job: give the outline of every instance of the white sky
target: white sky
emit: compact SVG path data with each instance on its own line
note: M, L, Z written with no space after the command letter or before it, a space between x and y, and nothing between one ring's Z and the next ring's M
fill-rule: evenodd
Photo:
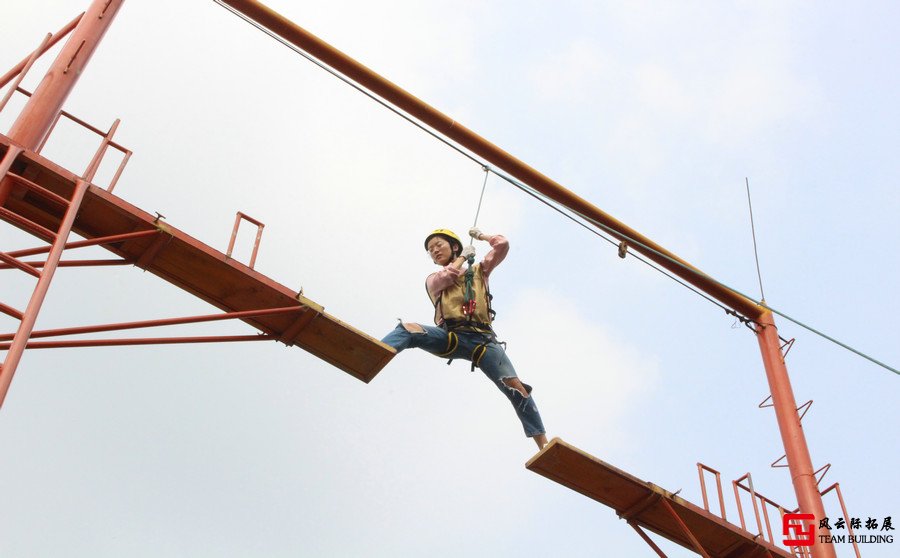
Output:
M750 179L767 303L893 366L900 365L896 331L900 197L897 8L895 3L713 2L360 2L304 3L272 0L269 5L725 283L758 297L744 179ZM412 350L399 356L368 386L297 349L274 344L78 349L26 352L0 416L0 555L5 557L78 556L652 556L652 551L611 510L523 469L533 451L507 403L481 375ZM475 165L211 2L127 1L65 108L102 129L122 117L117 140L135 152L116 194L223 251L237 210L266 222L257 270L298 289L339 318L379 338L401 317L427 323L431 314L422 282L433 267L420 248L423 235L437 226L464 232L473 220L483 174ZM772 410L756 407L769 394L754 335L716 307L607 244L492 177L478 225L511 238L512 252L492 278L499 330L521 377L532 386L550 434L700 505L697 460L721 471L728 482L750 471L757 491L793 507L789 472L769 467L783 452ZM816 401L803 423L816 467L833 464L822 486L839 481L852 517L900 520L896 403L899 377L781 319L781 336L798 338L787 360L798 402ZM211 308L135 267L60 270L37 328L203 314ZM89 2L37 0L3 4L0 67L4 72ZM62 127L44 154L78 173L86 165L97 140ZM31 279L3 272L3 300L23 308ZM186 328L164 334L249 333L238 323ZM0 229L2 250L31 246L36 242L7 226ZM896 556L896 544L864 546L864 557ZM0 114L0 130L7 132L22 97ZM833 494L825 499L831 516L841 515ZM246 259L252 238L248 228L239 254ZM24 84L34 88L49 57ZM671 556L694 555L663 541ZM729 519L738 518L732 496L727 496ZM0 330L13 330L14 321L0 316Z

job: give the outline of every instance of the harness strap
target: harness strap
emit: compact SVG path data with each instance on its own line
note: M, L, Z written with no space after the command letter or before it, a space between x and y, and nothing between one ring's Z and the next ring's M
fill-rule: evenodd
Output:
M450 355L455 351L458 346L458 336L454 332L450 331L448 333L448 340L447 347L446 351L437 355L437 356L442 357Z
M494 335L491 324L466 320L464 319L450 319L444 321L441 325L441 327L448 331L457 330L467 330L489 335Z
M480 363L487 351L487 342L477 345L473 350L471 357L471 367L470 371L474 371L476 367L480 367Z

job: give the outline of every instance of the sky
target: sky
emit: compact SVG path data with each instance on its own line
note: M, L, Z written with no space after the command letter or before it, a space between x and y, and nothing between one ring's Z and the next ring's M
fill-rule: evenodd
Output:
M893 367L900 366L896 332L898 265L900 82L895 3L731 2L291 2L270 0L269 6L724 283L755 299L760 298L745 180L750 184L763 291L768 305ZM367 386L301 350L273 343L27 351L0 414L0 555L5 557L106 556L653 556L653 552L612 510L524 469L535 449L505 401L482 375L415 350L401 353ZM211 2L129 0L125 4L64 108L101 129L122 118L115 140L134 152L115 194L224 252L236 210L266 223L255 269L303 293L338 318L379 339L401 319L428 323L432 314L422 283L434 267L421 248L426 233L445 226L462 234L472 225L484 176L480 167ZM784 453L772 409L757 407L769 393L755 335L720 308L631 257L492 175L487 184L478 227L510 238L511 253L491 277L497 329L521 378L531 385L549 433L633 475L702 505L697 462L722 471L729 520L739 521L730 482L750 472L757 491L789 507L796 505L787 469L769 467ZM778 333L795 341L786 360L797 402L815 401L802 423L815 467L831 465L821 487L839 482L850 517L900 520L897 435L900 377L781 317ZM212 307L135 267L59 270L37 323L37 329L212 313ZM0 68L11 67L89 2L34 0L1 7ZM43 155L80 174L99 139L62 123ZM33 281L7 270L2 274L3 302L24 308ZM248 334L249 325L218 323L136 335ZM4 252L37 244L25 234L3 225L0 240ZM7 132L24 100L18 95L0 115L0 131ZM897 556L896 542L862 546L865 557ZM238 238L237 258L248 260L253 233L247 227ZM33 90L52 57L45 56L23 83ZM118 160L112 153L94 182L105 186ZM673 558L694 554L656 537ZM830 517L842 515L833 493L824 498ZM70 257L105 257L102 249L90 249ZM14 320L0 316L0 330L13 331Z

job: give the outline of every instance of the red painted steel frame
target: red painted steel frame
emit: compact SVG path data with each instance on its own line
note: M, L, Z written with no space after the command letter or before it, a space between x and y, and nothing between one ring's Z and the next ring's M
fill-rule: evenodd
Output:
M12 126L8 135L12 141L28 150L35 150L41 143L60 110L65 100L73 88L124 0L94 0L84 15L43 79ZM0 195L0 203L4 202L4 197Z
M94 0L87 12L83 15L66 43L36 90L31 96L10 130L9 137L17 146L9 149L0 166L0 206L4 205L12 187L10 180L3 180L21 149L34 150L41 144L82 72L124 0ZM37 231L53 240L47 260L12 341L0 369L0 406L1 408L57 267L85 193L89 185L87 181L79 180L59 228L55 234L48 231ZM15 218L14 214L5 211L4 217ZM45 48L43 43L39 50Z
M38 48L34 51L32 53L16 78L13 84L9 89L6 94L0 102L0 112L4 109L9 100L19 87L19 85L24 78L26 74L36 60L45 49L47 45L52 39L52 35L48 33Z
M630 240L633 249L740 313L766 325L757 327L759 341L799 504L802 511L824 517L822 501L815 485L808 449L796 416L796 408L787 372L781 357L780 346L771 313L768 309L729 289L646 237L620 222L559 184L330 45L259 2L252 0L220 0L225 4L260 24L370 91L557 202L601 224L619 240ZM815 558L830 558L835 555L831 544L816 544Z
M129 322L55 329L51 330L35 331L31 334L31 338L40 338L126 330L189 324L234 319L240 319L279 314L298 313L303 311L303 307L292 306L287 307L222 313L218 314ZM14 337L9 334L4 334L0 336L0 341L8 341Z
M710 511L705 481L704 470L714 474L716 481L717 490L720 509L720 515L723 519L727 519L721 482L721 473L718 471L701 463L697 464L704 507L705 511Z
M849 521L850 517L847 511L847 509L841 493L839 483L835 483L821 492L822 496L833 490L836 492L843 515L843 516L847 522L848 533L852 542L854 549L857 558L861 558L861 557L857 543L855 539L851 521Z
M251 256L248 266L253 270L261 239L262 232L265 225L261 222L239 211L236 215L235 221L226 255L231 258L241 220L245 220L257 226L257 231Z
M134 338L58 341L28 341L24 348L31 349L66 348L100 347L169 344L185 344L253 341L268 341L277 340L277 336L262 334L249 334L245 335L219 336L170 337L166 338ZM0 343L0 351L9 348L11 344L7 343Z
M817 520L826 517L823 502L819 492L812 462L800 421L796 403L781 350L780 342L772 313L767 311L759 320L756 327L757 336L762 355L778 425L784 444L789 468L800 511L813 514ZM820 542L820 537L816 535L811 554L816 558L836 558L834 545ZM823 528L818 528L817 535L828 535L829 531Z
M14 374L31 333L56 269L82 200L89 184L79 179L69 208L66 212L48 256L47 264L42 272L31 298L23 314L22 320L0 369L0 407L3 404Z
M661 558L667 558L667 556L659 547L640 527L640 526L628 520L628 525L634 529L637 533L657 554Z
M37 54L38 57L54 46L64 37L73 30L80 21L84 13L77 16L59 31L51 37L49 41L43 45ZM30 54L0 78L0 88L5 86L18 75L22 74L28 64Z

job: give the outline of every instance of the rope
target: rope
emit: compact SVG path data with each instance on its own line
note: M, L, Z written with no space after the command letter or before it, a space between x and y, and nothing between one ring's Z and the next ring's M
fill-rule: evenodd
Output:
M217 4L293 51L325 71L436 139L471 161L481 166L486 171L485 186L488 173L491 172L605 240L618 247L618 243L604 236L546 200L543 195L515 179L498 172L488 166L481 160L407 114L401 111L287 41L275 33L218 0L212 0ZM720 286L746 298L801 327L858 355L900 376L900 371L877 360L767 305L748 296L733 288L707 276L711 280ZM696 272L676 260L649 247L573 210L568 209L580 218L614 236L619 236L663 258L688 271ZM648 261L633 254L638 260L682 285L746 323L750 321L717 301ZM478 212L481 205L480 198ZM476 212L476 224L478 216Z
M482 165L482 168L485 174L482 188L478 203L475 218L472 227L473 228L477 227L477 224L487 183L488 178L490 173L490 169L487 165ZM470 237L470 246L473 246L474 238Z

